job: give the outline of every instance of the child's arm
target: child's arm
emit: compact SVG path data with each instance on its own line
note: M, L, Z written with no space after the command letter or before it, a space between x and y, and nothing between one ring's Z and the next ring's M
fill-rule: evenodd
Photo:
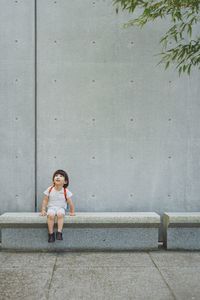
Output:
M70 208L70 214L69 212L70 216L75 216L74 209L74 205L71 199L72 198L67 198L67 204L69 204Z
M46 209L48 202L48 196L45 195L42 202L42 206L40 215L43 216L44 216L48 213L46 213Z

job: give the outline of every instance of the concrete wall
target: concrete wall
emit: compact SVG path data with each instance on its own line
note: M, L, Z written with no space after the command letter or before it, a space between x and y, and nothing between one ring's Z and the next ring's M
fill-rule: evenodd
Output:
M34 51L35 53L34 28L34 0L18 1L0 0L0 96L0 170L1 174L0 187L1 194L0 199L0 213L7 211L33 211L35 207L35 109L35 77L34 72L35 66Z
M31 205L25 208L32 210L34 205L34 62L37 62L36 98L37 109L36 113L37 153L36 169L37 181L37 204L39 209L43 197L42 192L51 182L52 173L59 168L67 170L71 181L69 188L74 194L74 202L78 211L155 211L159 213L166 211L199 211L200 179L199 158L200 138L199 129L200 123L199 84L200 74L194 71L190 77L184 76L179 78L175 71L164 72L162 66L155 66L159 59L153 55L159 52L159 40L166 28L165 23L150 24L142 31L136 28L123 29L122 25L131 17L127 14L120 12L116 14L111 0L76 0L72 1L60 0L55 1L45 0L37 1L37 27L36 36L37 56L35 61L34 52L34 1L22 1L14 2L1 0L8 14L15 9L14 18L3 17L2 37L6 40L15 40L19 29L23 31L26 38L25 61L20 60L9 42L1 58L5 62L6 76L1 71L1 83L5 81L2 94L5 103L1 110L3 125L1 129L3 144L1 148L1 169L6 176L0 187L8 202L1 196L2 211L25 210L24 203ZM10 69L10 57L13 69L18 68L25 75L26 85L22 84L18 88L18 100L12 97L16 90L15 75ZM23 115L23 127L18 127L15 116L18 112ZM10 190L7 179L9 175L18 178ZM15 149L21 149L23 160L15 159ZM15 194L24 195L24 185L29 192L16 203ZM11 112L9 121L5 110ZM21 176L28 167L28 172L25 177ZM20 139L16 139L15 131L19 133ZM12 80L12 88L7 84ZM27 8L26 14L22 13Z

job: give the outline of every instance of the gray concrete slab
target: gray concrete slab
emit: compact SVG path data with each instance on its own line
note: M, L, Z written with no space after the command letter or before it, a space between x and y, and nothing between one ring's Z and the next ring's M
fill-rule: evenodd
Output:
M63 266L63 264L71 267L75 266L84 267L108 267L112 266L119 267L123 266L124 267L152 267L152 262L147 252L111 252L109 256L107 252L93 252L95 253L89 252L81 253L81 255L77 255L77 253L71 253L71 251L68 255L60 253L57 259L56 266L59 268Z
M20 299L26 299L33 300L40 299L44 300L47 299L48 290L48 286L51 278L51 269L45 269L45 267L41 267L41 271L40 269L39 273L37 268L31 267L29 269L5 267L4 268L0 267L0 292L1 290L0 299L2 300L11 299L15 300Z
M199 286L200 278L200 268L199 266L197 267L178 267L174 268L174 267L160 269L161 272L165 280L170 287L170 288L175 296L175 299L180 300L190 300L194 299L199 300L200 298L200 284Z
M195 210L199 209L200 175L198 164L200 143L199 136L199 83L200 73L193 71L190 77L185 76L179 77L173 69L164 72L161 66L155 67L159 59L154 54L159 52L159 39L168 26L166 22L160 22L156 24L149 24L142 30L135 28L124 29L122 25L132 17L126 12L116 13L111 0L97 0L51 1L41 0L37 2L37 62L37 126L37 159L37 192L38 208L40 206L44 189L50 184L53 171L60 165L70 173L70 188L74 194L73 198L77 211L127 211L155 210L160 213L164 210Z
M0 299L5 300L9 299L14 300L22 299L29 300L36 300L40 299L45 300L61 299L78 300L98 299L107 300L141 300L149 299L156 300L199 300L200 290L199 284L200 276L200 252L188 251L168 251L160 249L159 251L131 252L130 251L124 252L63 252L59 253L37 252L16 252L0 251Z
M151 252L150 255L155 263L167 284L170 288L172 292L177 300L200 299L200 289L199 285L200 275L200 252L189 252L191 251L181 252L170 251L164 252L155 253Z
M149 227L158 228L160 223L160 217L157 213L153 212L108 212L76 212L75 216L71 217L67 214L65 215L64 220L64 224L95 224L95 226L98 224L102 225L102 224L122 226L141 227ZM31 224L31 227L36 227L40 224L41 225L47 224L47 217L42 217L39 213L31 212L23 212L13 213L8 212L0 215L0 227L12 227L12 224L23 227L26 227Z
M56 254L50 253L25 253L15 252L11 253L7 252L0 252L0 258L1 268L22 268L20 269L43 268L45 265L45 269L49 268L53 268L57 257Z
M187 251L183 252L177 251L178 252L173 251L159 252L161 251L157 252L151 252L151 256L156 265L160 268L164 268L168 267L169 268L188 267L200 267L200 252L193 252Z
M0 183L0 189L3 194L0 198L0 213L7 211L34 211L35 207L34 195L35 193L35 106L35 60L34 7L35 1L31 0L23 1L12 1L0 0L0 37L1 41L0 46L0 83L1 87L0 100L0 121L1 119L0 130L1 143L0 152L0 167L1 171L4 175ZM22 189L22 182L27 187ZM6 178L10 178L11 185Z
M143 267L127 267L122 265L120 266L100 267L89 267L85 266L79 267L64 267L56 269L53 278L49 295L49 299L63 299L65 294L71 295L71 299L107 299L111 300L120 299L164 299L168 300L173 298L158 271L153 265L147 268Z
M158 250L158 230L155 228L118 228L76 228L63 228L63 242L57 241L54 243L48 243L48 231L44 228L26 228L28 229L20 228L4 228L2 231L2 247L5 249L28 250L47 250L51 251L60 250L67 250L65 251L74 250L128 250Z
M175 249L190 250L200 250L200 212L175 212L177 213L169 212L165 212L162 219L163 223L163 230L164 246L168 249L177 250Z
M37 250L47 250L51 251L60 250L106 250L131 250L135 249L144 250L158 250L158 227L160 223L160 216L153 212L105 212L91 213L76 213L75 217L65 216L64 220L63 237L64 237L62 242L57 241L52 244L48 243L47 217L39 216L39 213L6 213L0 216L0 224L2 236L2 249Z

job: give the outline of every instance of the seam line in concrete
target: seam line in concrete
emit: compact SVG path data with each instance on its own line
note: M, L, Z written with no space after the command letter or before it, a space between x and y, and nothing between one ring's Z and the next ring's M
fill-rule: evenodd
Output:
M167 287L171 293L174 300L178 300L177 299L170 286L165 279L162 273L153 259L149 251L148 253L150 258L152 262L158 271L160 275Z
M34 65L35 73L34 83L35 87L35 158L34 156L35 162L35 199L35 212L37 212L37 0L35 0L34 15L34 33L35 51L34 56L35 61Z
M90 265L80 266L80 265L77 267L68 265L67 267L59 266L57 266L57 269L60 269L67 268L71 270L76 270L77 268L80 269L101 269L108 268L113 269L111 268L120 269L131 269L135 268L148 269L151 267L147 266L139 266L135 265L129 266L118 266L114 265L98 266L88 266ZM151 268L153 269L154 267L152 266Z
M50 280L48 287L47 294L47 300L49 300L49 295L51 287L52 281L56 266L57 260L58 255L56 255L56 257L53 268Z
M3 264L9 260L9 256L7 254L3 260L2 262L1 260L1 266L2 268L2 264ZM1 250L0 248L0 252L3 252Z

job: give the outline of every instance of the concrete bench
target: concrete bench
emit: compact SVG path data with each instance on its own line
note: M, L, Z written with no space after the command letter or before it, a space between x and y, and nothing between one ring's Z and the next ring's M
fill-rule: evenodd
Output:
M200 250L200 212L184 212L179 213L171 212L167 212L163 214L163 229L164 247L168 249L175 249L196 250Z
M2 249L40 250L78 250L85 249L104 250L108 249L113 250L151 249L149 250L158 249L158 230L160 222L160 216L153 212L87 212L77 212L75 216L71 217L67 214L64 219L63 236L63 241L55 241L55 243L48 243L47 217L39 216L39 213L6 213L0 216L0 226L2 234Z

